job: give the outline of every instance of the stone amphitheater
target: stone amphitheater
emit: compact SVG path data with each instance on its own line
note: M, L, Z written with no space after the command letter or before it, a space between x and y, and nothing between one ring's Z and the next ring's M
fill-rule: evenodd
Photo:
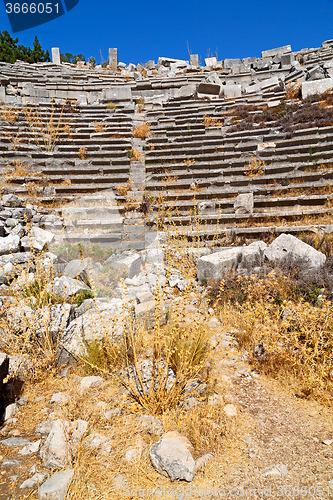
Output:
M16 194L44 207L45 227L67 228L67 238L72 241L84 241L126 249L142 249L149 232L154 231L158 222L158 197L162 194L176 226L189 227L195 218L197 230L208 240L231 241L235 236L244 241L282 233L300 234L310 232L331 233L333 150L333 40L328 40L320 47L293 52L290 46L262 51L262 58L228 59L219 62L215 57L205 58L205 65L200 65L198 55L191 55L189 61L160 57L156 65L154 61L139 65L119 63L117 49L109 49L108 67L100 66L61 64L59 48L52 49L52 63L29 64L18 61L14 64L0 63L0 99L2 110L14 112L14 118L10 119L2 112L0 120L0 167L4 180L3 192ZM46 131L52 117L58 136L54 149L50 150L37 144L23 110L32 109ZM148 132L145 138L135 137L134 130L146 123Z

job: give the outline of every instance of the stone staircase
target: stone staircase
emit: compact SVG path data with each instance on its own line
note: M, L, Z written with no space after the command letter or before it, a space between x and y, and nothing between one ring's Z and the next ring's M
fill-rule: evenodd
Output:
M302 85L306 79L311 82L318 65L325 74L325 79L314 80L315 85L328 80L333 62L333 41L327 41L319 48L292 53L286 48L274 55L263 53L261 58L217 62L215 67L186 65L184 61L173 62L164 58L146 68L132 65L118 65L117 69L96 67L50 64L0 63L0 100L16 114L13 120L4 119L0 113L0 168L3 191L13 192L45 207L45 226L58 232L59 240L81 241L127 249L144 247L146 234L159 228L157 199L161 196L175 227L181 228L191 237L194 222L197 230L204 238L225 241L232 235L248 239L262 237L266 234L285 232L300 234L307 231L332 232L333 161L333 123L319 127L309 121L307 128L296 129L289 135L273 122L264 122L251 128L234 130L235 113L242 110L255 115L294 103L287 95L288 83ZM59 124L57 143L52 151L38 147L25 118L26 105L39 114L40 123L46 129L52 116L54 128ZM253 208L250 213L239 213L234 206L237 195L253 193ZM141 123L150 123L152 134L144 139L134 138L133 132ZM256 172L251 172L250 164L259 165ZM139 154L133 159L133 150Z

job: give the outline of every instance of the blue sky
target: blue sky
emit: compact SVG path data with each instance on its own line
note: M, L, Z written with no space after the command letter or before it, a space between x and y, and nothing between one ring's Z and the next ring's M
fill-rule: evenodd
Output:
M62 52L81 53L87 57L94 56L100 63L100 49L105 61L107 57L108 47L117 47L120 61L127 63L144 63L150 59L156 60L161 56L188 59L187 41L192 54L199 53L202 63L207 54L218 55L218 59L255 56L260 57L261 51L283 45L290 44L293 50L320 46L322 41L333 38L333 0L319 0L315 3L311 0L279 0L275 2L265 0L203 1L192 0L140 1L80 0L75 8L61 17L41 26L17 33L13 36L19 38L19 43L32 46L36 33L44 49L58 46ZM4 4L0 3L0 31L7 30L12 34L5 10Z

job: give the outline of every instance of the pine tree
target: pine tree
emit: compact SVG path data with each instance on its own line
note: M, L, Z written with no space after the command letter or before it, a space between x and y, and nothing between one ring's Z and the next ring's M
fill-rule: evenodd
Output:
M32 54L31 54L33 61L28 61L31 62L35 62L33 63L42 62L49 62L50 60L50 55L48 50L47 49L45 53L44 50L43 51L37 36L36 34L34 40Z
M19 38L13 39L8 32L4 30L5 31L0 32L0 61L14 64L17 59L27 62L31 63L42 62L46 62L50 61L50 58L48 50L45 53L38 40L37 36L35 36L33 47L35 47L32 49L23 45L17 45Z

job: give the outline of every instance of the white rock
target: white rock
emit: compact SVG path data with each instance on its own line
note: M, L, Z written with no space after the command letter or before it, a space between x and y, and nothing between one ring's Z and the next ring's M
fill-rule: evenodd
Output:
M14 235L10 234L10 235L6 237L0 238L0 255L4 255L12 253L18 252L20 248L20 239L18 235Z
M67 490L71 482L74 472L75 471L70 469L58 472L49 477L45 483L40 487L38 492L39 500L65 500Z
M236 198L234 202L234 209L236 214L252 214L253 212L254 204L253 193L251 192L252 193L247 193L239 194Z
M61 297L68 298L76 294L86 291L90 291L90 288L82 282L65 276L59 277L54 278L53 287L49 284L48 291Z
M215 457L211 454L205 454L197 460L195 466L196 466L196 470L201 470L205 468L208 463L215 460Z
M126 277L131 278L140 273L141 265L141 257L139 254L130 252L119 255L112 255L105 263L111 263L113 267L117 270L126 274Z
M106 455L110 453L112 450L113 446L113 442L109 437L101 435L97 433L96 433L89 435L84 441L84 446L90 449L93 449L97 453L102 455Z
M39 449L41 444L41 440L38 440L22 448L19 452L20 455L26 455L36 453Z
M236 407L232 404L227 404L223 409L223 410L227 416L232 416L232 417L237 415L237 411Z
M79 442L87 429L88 423L85 421L79 419L74 422L70 422L58 419L58 420L54 421L50 433L43 446L40 453L44 466L48 468L62 468L71 463L76 453Z
M122 317L123 303L122 299L111 299L110 302L99 304L99 312L95 309L89 310L71 322L60 339L58 350L58 361L61 365L70 363L75 355L84 356L86 353L86 347L83 339L90 340L100 340L106 331L116 339L122 336L124 330Z
M178 480L184 480L190 482L193 480L195 472L195 462L188 448L181 439L174 437L162 437L161 440L150 448L150 457L153 465L159 473L170 478L171 481Z
M68 403L70 399L71 399L69 395L65 393L60 392L52 395L50 402L50 404L55 404Z
M311 246L307 244L290 234L282 234L274 240L264 251L265 258L269 261L279 261L284 259L287 254L295 258L301 258L306 260L309 266L315 269L323 266L326 260L326 256L322 253L316 250Z
M6 408L4 416L4 421L7 421L13 417L18 413L19 413L19 406L15 403L9 404Z
M35 431L35 434L38 436L45 437L49 435L52 429L52 427L54 423L55 422L51 420L47 420L38 425L38 426Z
M36 251L41 251L45 249L46 245L51 243L54 238L54 234L48 231L46 231L38 227L34 226L30 230L30 235L22 238L21 243L25 251L35 250Z
M207 256L200 257L197 264L198 280L207 279L219 280L223 278L223 273L230 270L234 270L249 264L254 264L261 259L262 253L267 245L263 242L254 242L257 244L243 247L238 247L230 248L213 253Z
M21 484L20 489L31 488L32 488L37 485L44 481L45 477L46 479L46 474L42 473L36 473L35 475L30 478L26 480Z
M80 393L82 394L92 388L95 388L101 385L104 381L103 377L97 376L88 376L83 378L82 378L80 382Z

